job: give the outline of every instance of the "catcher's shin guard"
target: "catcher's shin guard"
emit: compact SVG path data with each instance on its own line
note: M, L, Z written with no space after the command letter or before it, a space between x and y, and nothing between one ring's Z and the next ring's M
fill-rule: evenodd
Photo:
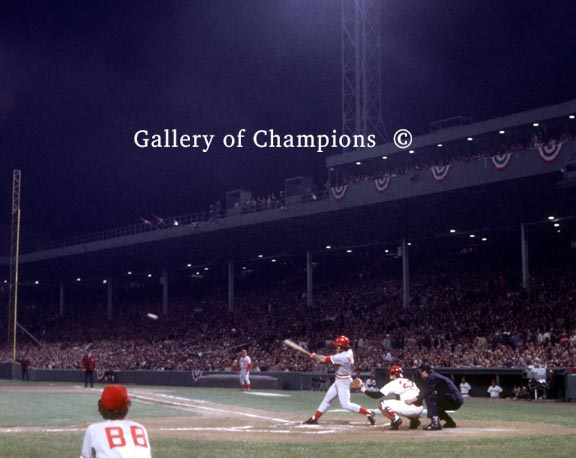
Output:
M397 418L391 422L391 430L398 430L403 421L402 420L398 415Z
M396 416L394 411L393 411L388 407L383 407L383 403L381 402L378 406L379 409L383 415L387 418L392 421L394 420Z

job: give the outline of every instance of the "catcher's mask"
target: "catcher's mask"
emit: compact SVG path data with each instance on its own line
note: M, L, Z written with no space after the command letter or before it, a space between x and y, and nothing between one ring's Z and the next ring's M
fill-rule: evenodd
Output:
M401 367L399 366L394 366L396 365L389 367L389 375L391 376L393 375L397 377L403 377L403 372Z
M342 336L338 336L333 342L334 346L349 347L350 345L350 341L346 336L340 335Z

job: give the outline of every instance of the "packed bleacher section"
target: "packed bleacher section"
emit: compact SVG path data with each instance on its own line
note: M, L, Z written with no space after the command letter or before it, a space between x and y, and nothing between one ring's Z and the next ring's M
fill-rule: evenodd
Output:
M61 319L56 303L27 302L20 307L20 323L41 342L42 346L19 334L18 353L26 355L34 368L79 368L86 347L90 345L97 358L99 368L118 370L232 370L240 348L247 347L258 371L308 371L322 369L303 355L283 347L281 340L290 338L321 354L333 352L330 341L340 334L350 336L356 350L358 368L364 371L393 364L412 366L425 359L437 366L464 367L525 367L530 364L552 367L576 367L576 257L571 251L561 264L536 268L531 276L531 288L529 296L521 289L519 271L484 270L475 259L464 259L463 265L480 267L476 269L437 265L415 270L411 280L411 302L408 308L402 308L402 288L397 259L374 258L349 268L318 269L313 308L307 307L305 278L302 267L290 266L277 276L258 278L258 272L239 281L234 313L228 313L228 297L224 279L180 293L171 299L169 315L156 320L146 318L149 311L161 315L161 299L147 288L137 289L117 295L112 321L106 318L105 298L79 293ZM11 349L2 346L0 361L11 361Z

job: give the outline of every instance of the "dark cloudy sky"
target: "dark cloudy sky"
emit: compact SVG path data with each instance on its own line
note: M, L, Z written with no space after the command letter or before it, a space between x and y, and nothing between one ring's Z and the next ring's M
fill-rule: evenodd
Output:
M142 151L132 145L134 131L176 128L188 133L211 133L220 136L240 130L273 129L285 133L328 133L341 128L340 25L340 0L177 0L151 1L3 0L0 7L0 227L9 224L11 169L23 169L23 236L32 239L50 239L138 222L140 216L155 214L170 216L204 210L211 201L224 200L226 191L243 187L260 194L280 190L285 178L303 174L323 178L326 152L214 148L207 153L189 150ZM383 114L389 132L405 126L415 133L425 133L431 121L462 114L479 120L560 102L576 98L576 60L574 56L576 6L572 0L543 1L537 0L382 0Z

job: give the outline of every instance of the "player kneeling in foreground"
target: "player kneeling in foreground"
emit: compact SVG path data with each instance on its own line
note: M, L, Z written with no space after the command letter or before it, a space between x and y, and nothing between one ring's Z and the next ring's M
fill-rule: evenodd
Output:
M350 402L350 385L352 382L352 375L354 368L354 357L353 352L350 348L350 342L348 338L344 336L339 336L333 343L336 347L337 354L330 356L324 356L313 353L309 356L316 361L335 365L335 380L328 390L323 400L312 417L305 421L304 424L318 424L318 420L329 407L333 400L338 397L340 403L342 408L367 416L368 420L372 426L375 424L375 414L361 406Z
M448 415L447 410L457 410L463 405L463 399L461 393L453 382L448 378L433 371L432 366L426 363L422 363L419 367L419 371L423 381L424 385L419 395L405 401L409 405L426 401L428 416L431 419L431 423L422 429L431 431L445 428L455 428L456 424L452 418ZM440 419L445 421L443 426L440 424Z
M419 418L423 411L423 407L422 403L416 403L408 406L404 401L410 399L419 395L419 388L411 381L403 376L402 368L398 366L391 366L389 369L390 382L384 386L378 391L373 391L367 390L365 386L361 386L360 390L368 396L377 399L386 396L395 395L398 399L389 399L383 400L378 404L378 408L385 417L392 421L390 425L392 430L398 430L403 421L400 415L404 416L410 419L410 429L416 429L421 424Z
M105 421L92 424L87 428L82 447L81 458L151 458L151 453L147 431L143 426L135 422L124 420L129 410L131 403L126 387L122 385L110 385L105 387L98 402L98 411Z

